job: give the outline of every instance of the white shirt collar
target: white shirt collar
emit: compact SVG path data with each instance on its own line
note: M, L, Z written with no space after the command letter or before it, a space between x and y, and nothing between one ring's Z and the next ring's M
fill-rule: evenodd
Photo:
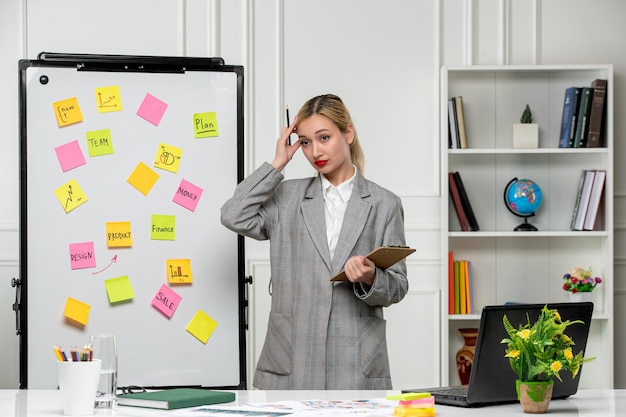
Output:
M330 187L334 187L342 198L343 202L347 202L351 196L354 183L356 177L357 169L353 164L354 170L353 176L349 179L335 187L328 180L323 174L320 174L322 183L322 190L325 196L329 188Z

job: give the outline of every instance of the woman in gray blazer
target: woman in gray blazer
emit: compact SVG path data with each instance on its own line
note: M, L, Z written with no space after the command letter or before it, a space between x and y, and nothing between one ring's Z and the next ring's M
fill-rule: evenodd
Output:
M364 178L362 173L363 155L349 112L339 97L329 94L315 97L305 103L291 125L284 128L278 141L274 160L261 166L237 186L233 196L221 208L221 222L232 231L259 240L270 239L272 294L271 309L265 343L258 361L253 385L260 389L343 389L362 390L392 388L386 342L386 326L382 308L402 300L408 289L405 261L401 261L386 270L378 269L365 255L380 246L405 245L403 210L400 197ZM299 148L319 174L315 177L283 181L282 171ZM344 269L349 282L331 282L330 278ZM299 139L291 145L288 138L295 130Z

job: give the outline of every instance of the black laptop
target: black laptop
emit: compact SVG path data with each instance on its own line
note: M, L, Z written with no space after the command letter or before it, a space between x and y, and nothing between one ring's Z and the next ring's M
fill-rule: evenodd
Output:
M508 336L503 325L503 317L505 313L514 327L527 323L527 314L532 323L537 319L544 304L507 304L495 306L485 306L482 311L473 364L468 385L460 386L403 390L403 392L429 392L433 395L436 404L466 407L476 407L517 402L515 383L517 376L510 367L509 359L504 357L506 345L500 342ZM548 307L557 310L563 320L582 320L585 324L573 324L566 329L566 333L576 343L573 347L574 354L585 350L593 311L593 303L589 302L579 303L549 303ZM583 367L574 379L569 371L560 372L563 382L555 381L552 399L566 398L576 393Z

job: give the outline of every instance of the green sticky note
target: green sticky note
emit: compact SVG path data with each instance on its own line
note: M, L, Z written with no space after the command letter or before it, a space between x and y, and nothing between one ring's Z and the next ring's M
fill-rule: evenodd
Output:
M101 129L103 130L98 130L86 132L87 146L90 157L100 156L114 153L112 139L110 129Z
M216 114L215 112L208 112L204 113L197 113L193 115L194 130L194 134L195 138L202 138L215 137L219 136L218 124Z
M150 234L152 240L175 240L176 222L176 216L172 215L165 215L153 214L152 217L151 232L151 236Z
M427 398L431 396L431 394L426 392L411 392L409 393L405 393L399 394L389 395L385 398L388 400L396 400L409 401L418 399Z
M105 281L105 285L110 304L112 304L133 299L134 297L134 293L128 276L120 276L122 277L112 278Z

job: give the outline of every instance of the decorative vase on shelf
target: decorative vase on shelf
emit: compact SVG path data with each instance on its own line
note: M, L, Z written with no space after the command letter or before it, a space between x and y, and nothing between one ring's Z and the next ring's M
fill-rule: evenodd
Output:
M456 352L456 361L459 377L462 385L467 385L469 382L475 351L476 340L478 332L478 329L474 328L463 328L458 330L464 339L464 345Z
M573 302L586 302L591 301L591 297L592 293L590 292L577 292L575 293L571 292L569 293L570 301Z
M517 394L524 413L537 414L542 414L546 413L551 400L553 388L553 381L523 382L517 379L516 384Z

